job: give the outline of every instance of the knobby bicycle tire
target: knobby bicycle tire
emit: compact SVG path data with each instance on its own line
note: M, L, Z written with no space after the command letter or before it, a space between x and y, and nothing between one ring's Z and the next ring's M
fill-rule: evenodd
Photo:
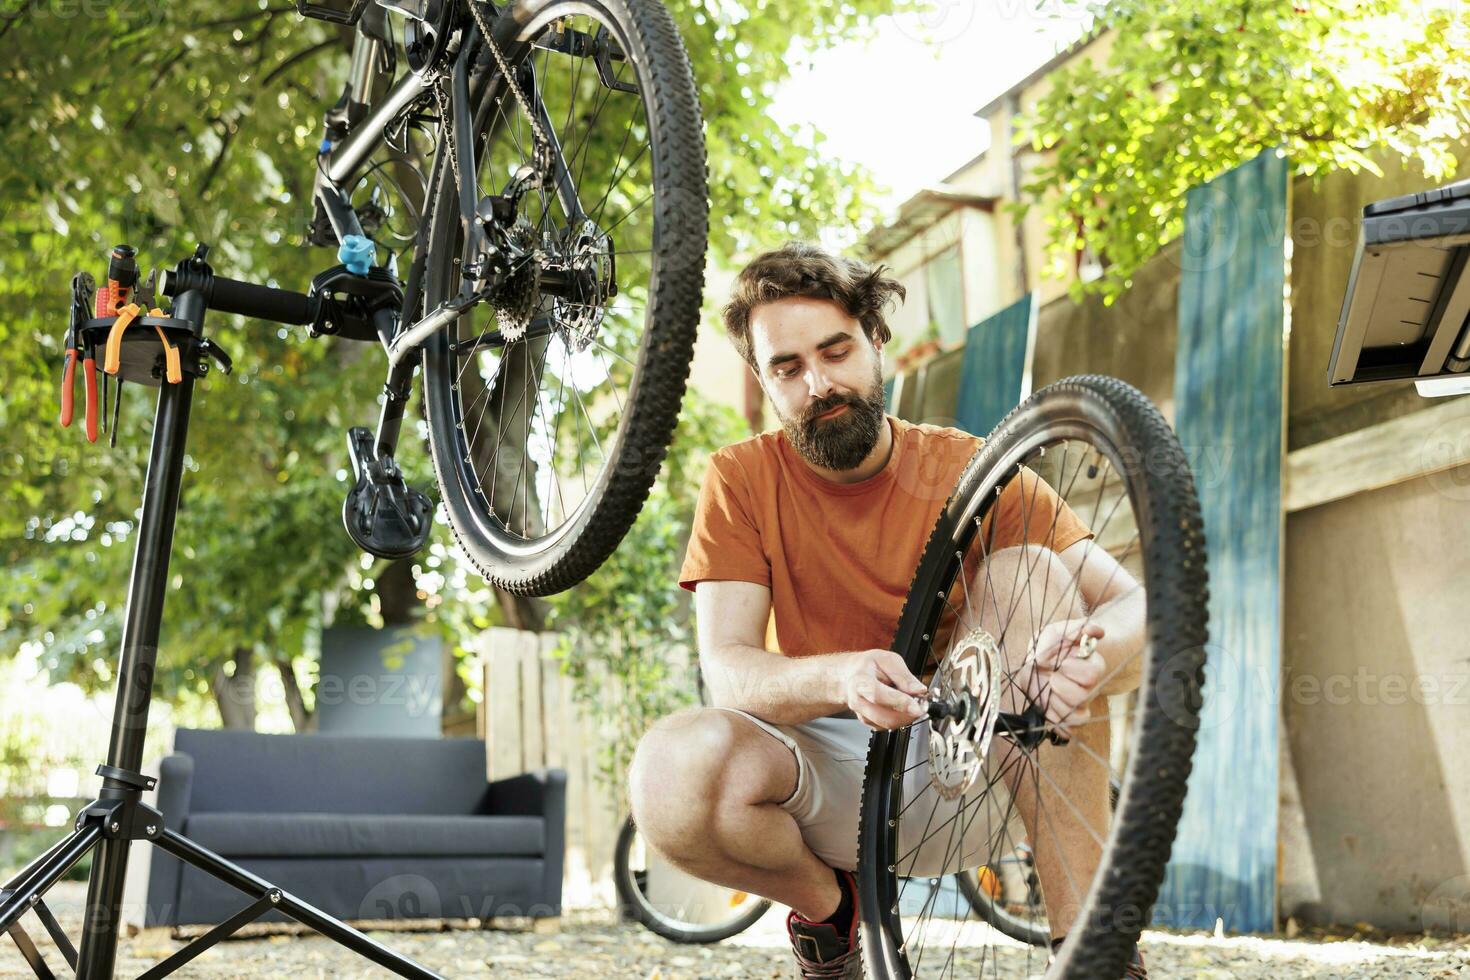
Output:
M423 384L431 453L448 521L466 558L488 581L510 593L545 597L579 584L608 559L633 524L650 491L673 436L690 369L702 295L708 220L705 152L700 111L690 65L671 15L657 0L517 0L500 13L500 22L518 27L503 48L514 68L534 51L529 41L565 15L592 15L617 28L646 102L654 188L652 239L644 332L629 387L615 437L585 495L562 525L534 539L515 537L508 520L501 526L470 461L473 436L456 423L456 357L444 332L426 343ZM459 226L451 168L442 165L438 199L432 214L432 245L425 274L427 309L452 295ZM483 141L494 86L489 86L474 111L476 138Z
M898 624L893 648L917 674L929 660L928 635L938 617L939 589L956 574L957 548L992 505L1006 478L1030 452L1056 438L1081 439L1127 472L1126 496L1137 522L1147 604L1145 653L1131 733L1134 741L1097 873L1092 878L1077 920L1046 975L1051 980L1117 980L1148 917L1162 881L1182 807L1194 748L1204 677L1208 587L1203 529L1192 477L1176 437L1156 408L1136 389L1117 379L1095 375L1069 378L1040 390L1003 418L964 470L935 527L919 563ZM871 741L864 779L859 834L859 888L864 962L870 976L882 980L915 976L905 941L895 870L900 767L906 759L907 731L877 732Z

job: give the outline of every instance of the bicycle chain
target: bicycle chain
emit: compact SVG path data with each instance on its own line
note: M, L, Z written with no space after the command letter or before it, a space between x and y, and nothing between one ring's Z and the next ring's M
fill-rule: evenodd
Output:
M533 113L503 53L496 42L475 0L471 0L468 6L502 75L506 80L512 95L529 123L535 143L532 162L538 184L544 179L545 166L538 166L549 152L550 141L540 122ZM449 78L441 75L430 88L440 117L444 144L457 187L463 187L463 179L458 164L450 94L444 90ZM527 304L527 288L524 283L511 290L513 298L496 304L497 319L502 323L502 335L512 342L523 334L529 318L524 308ZM526 235L529 225L522 229L522 220L510 231L536 260L545 261L545 254ZM529 293L534 296L534 279Z
M532 164L536 167L538 180L543 178L543 168L539 165L542 161L537 158L543 154L543 148L549 147L550 141L540 123L533 113L514 76L503 53L494 39L489 27L480 10L476 0L470 0L468 6L485 40L488 47L509 87L512 94L531 127L535 145L532 156Z
M544 171L548 168L538 165L543 162L540 158L549 154L550 141L539 121L531 111L503 53L494 39L476 1L472 0L468 6L512 94L531 127L535 145L532 156L532 163L536 173L538 185L544 180ZM441 131L457 188L464 185L458 164L450 95L443 89L449 79L442 75L430 86L441 121Z
M449 97L442 87L447 81L442 75L434 83L431 88L440 118L441 130L457 189L462 186L462 180L458 165L453 123L450 113Z

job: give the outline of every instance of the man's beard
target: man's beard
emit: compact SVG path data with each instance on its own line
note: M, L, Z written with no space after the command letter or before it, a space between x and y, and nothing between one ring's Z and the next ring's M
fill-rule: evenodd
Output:
M844 471L856 468L864 461L878 443L885 418L885 401L880 365L875 365L872 387L866 395L858 397L836 394L815 404L800 418L780 417L783 430L791 444L801 456L814 465L833 471ZM829 419L818 419L821 414L844 404L849 406L847 411Z

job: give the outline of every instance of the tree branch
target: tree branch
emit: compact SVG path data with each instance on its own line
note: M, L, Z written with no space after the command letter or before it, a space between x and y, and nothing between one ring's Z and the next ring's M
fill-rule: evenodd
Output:
M151 92L155 91L166 75L171 71L174 66L186 56L187 49L181 47L162 63L156 71L146 91ZM145 97L122 125L122 133L131 132L139 119L149 107L149 102Z
M249 49L255 47L270 34L275 18L274 11L266 20L257 33L250 37L244 38L238 41L233 40L229 41L230 46L243 49ZM261 50L257 63L264 57L265 50Z
M268 8L254 11L248 14L224 18L208 21L195 25L195 29L204 29L222 26L228 26L252 21L264 16L271 18L281 13L293 12L295 7L289 6L284 7Z
M233 124L228 120L221 118L220 122L223 130L220 148L201 182L199 193L201 197L207 194L222 165L230 147L239 129L238 123Z
M0 28L0 38L3 38L28 11L34 4L34 0L26 0L14 13L7 17L5 23Z

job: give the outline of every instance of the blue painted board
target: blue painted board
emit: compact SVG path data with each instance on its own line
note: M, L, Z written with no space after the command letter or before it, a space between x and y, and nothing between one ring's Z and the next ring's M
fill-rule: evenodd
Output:
M1285 308L1285 236L1289 169L1287 159L1270 151L1188 193L1182 247L1175 385L1176 431L1193 465L1204 517L1210 582L1209 631L1202 724L1186 804L1153 920L1159 924L1212 929L1218 917L1229 931L1268 931L1274 926L1277 834L1279 682L1281 659L1282 434Z
M970 328L967 334L955 411L956 427L978 436L987 436L994 427L1022 399L1029 339L1032 325L1032 296L1028 295Z

